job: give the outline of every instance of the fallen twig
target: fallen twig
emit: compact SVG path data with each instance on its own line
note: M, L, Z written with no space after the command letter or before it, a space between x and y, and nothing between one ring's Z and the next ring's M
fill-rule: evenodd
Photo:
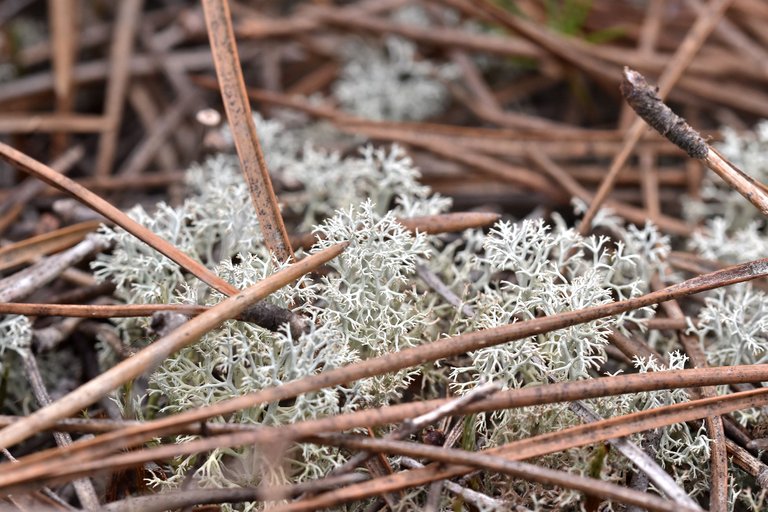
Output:
M291 261L294 257L260 145L255 125L246 93L227 0L202 0L213 55L224 105L243 172L267 247L275 258L281 262Z
M629 104L643 120L673 143L688 153L691 157L702 161L717 174L731 187L747 199L762 213L768 216L768 189L728 161L716 150L710 146L695 130L666 106L654 89L650 87L643 76L636 71L625 68L621 91Z

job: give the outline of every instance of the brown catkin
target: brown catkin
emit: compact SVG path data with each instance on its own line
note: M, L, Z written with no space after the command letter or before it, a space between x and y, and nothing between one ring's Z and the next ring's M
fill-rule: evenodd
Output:
M655 88L651 87L639 72L624 67L624 78L619 89L627 102L644 121L673 143L685 151L693 158L702 159L708 155L708 145L697 131L687 124L685 120L673 112L659 97Z

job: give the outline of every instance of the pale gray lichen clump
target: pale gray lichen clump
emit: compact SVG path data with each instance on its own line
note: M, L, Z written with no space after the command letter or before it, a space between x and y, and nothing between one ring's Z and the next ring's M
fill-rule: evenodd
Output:
M345 158L290 140L274 121L260 120L265 154L274 156L276 179L292 183L299 191L284 211L300 227L314 226L323 236L312 252L342 240L352 243L321 278L304 279L273 294L268 300L282 306L297 303L296 310L312 319L313 330L295 340L287 330L274 333L244 322L230 321L166 360L150 377L147 400L116 397L127 411L149 416L184 411L450 335L627 298L647 292L651 274L663 268L670 242L650 225L638 229L602 212L595 222L607 235L582 237L556 216L552 225L541 219L497 223L488 233L471 229L458 236L442 237L408 233L394 217L444 213L451 203L417 182L419 173L401 148L377 149L365 145L358 154ZM558 380L588 379L600 374L610 331L642 327L654 310L647 308L478 351L440 365L410 369L300 396L294 401L253 408L230 416L225 421L277 425L390 403L401 395L418 372L422 375L421 389L464 392L489 379L513 388ZM178 208L161 205L151 214L136 208L132 216L201 261L239 289L254 283L280 268L264 248L255 216L249 215L249 199L234 158L220 155L189 171L189 198ZM123 231L103 229L116 247L93 264L99 277L117 282L117 293L127 301L214 304L223 298ZM345 459L339 451L306 444L288 452L278 474L265 475L260 454L251 449L213 451L198 468L193 457L181 458L151 482L155 486L176 487L193 468L202 486L256 485L263 480L291 482L320 477ZM479 414L468 424L480 448L580 423L565 404ZM704 432L681 425L662 430L657 454L688 492L698 493L706 486L708 442ZM517 480L500 485L502 497L526 496L521 503L532 508L578 507L579 494L550 491L536 485ZM688 399L682 390L589 401L598 413L609 416ZM459 298L475 311L468 318L415 278L418 263L437 273ZM584 472L591 461L591 448L542 457L540 463ZM610 453L603 477L622 482L633 469L620 455ZM140 321L120 322L125 341L135 345L147 335ZM661 362L636 360L639 371L662 371ZM403 508L418 509L424 496L414 492ZM669 367L682 368L683 358L672 354ZM659 348L674 341L659 340Z
M469 230L458 236L440 237L408 233L394 218L445 212L451 203L418 183L418 172L402 148L378 149L366 145L354 156L342 157L293 140L276 121L257 120L277 178L291 183L299 190L285 212L301 230L313 226L323 236L312 252L340 241L352 242L343 255L330 263L324 276L304 279L273 294L268 300L283 306L298 304L296 310L311 319L312 330L296 339L286 330L274 333L244 322L230 321L166 360L150 377L145 398L115 395L123 410L141 418L184 411L450 335L638 296L647 291L651 274L663 270L670 243L649 224L640 230L602 211L594 223L605 235L582 237L555 215L551 225L541 219L497 223L489 232ZM643 309L476 351L440 365L410 369L304 395L294 401L246 410L227 417L226 422L279 425L393 402L420 372L424 393L447 388L461 394L490 378L506 387L535 385L554 380L588 379L598 375L606 358L607 337L611 331L640 327L654 310ZM176 208L160 204L151 213L136 207L133 217L205 264L238 288L245 288L280 268L264 248L256 217L248 214L251 202L233 156L220 154L189 170L189 198ZM117 294L129 302L217 303L222 297L125 232L103 228L103 235L114 242L114 250L93 263L97 277L117 283ZM705 347L711 364L723 365L768 361L764 294L745 286L710 294L691 328ZM250 449L213 451L197 466L193 457L177 459L151 482L156 486L176 487L193 468L202 486L254 485L262 481L299 481L322 476L345 459L344 453L307 444L288 452L279 474L264 475L261 455ZM580 421L563 404L479 414L468 424L477 447L487 447L576 424ZM681 425L661 430L655 455L694 496L706 490L708 441L704 431ZM492 489L531 508L578 507L579 494L552 491L517 479ZM587 401L600 415L611 416L687 400L684 390L613 397ZM27 318L7 316L0 319L0 352L7 370L11 353L28 350L33 331ZM417 264L434 271L475 314L465 316L414 277ZM593 456L589 448L539 458L541 464L584 471ZM135 348L151 338L144 320L128 320L117 323L124 341ZM610 453L601 477L622 483L633 468L620 455ZM686 358L666 349L676 345L674 336L655 333L648 340L669 358L669 368L682 368ZM34 405L18 398L25 395L19 375L10 374L7 389L17 411L26 412ZM637 371L664 371L660 361L634 360ZM737 481L733 494L744 502L759 500ZM415 492L403 506L417 508L424 497ZM760 411L746 411L739 416L744 423L757 419ZM724 217L711 224L729 226Z
M426 119L443 111L449 99L447 88L443 82L455 77L456 69L448 64L438 65L430 61L416 58L416 45L403 39L391 36L386 38L384 49L363 43L345 47L346 62L341 71L340 77L333 87L334 96L345 111L367 119L401 121Z
M707 258L720 260L733 263L764 257L768 248L765 219L759 211L737 192L731 189L712 173L708 172L704 177L701 188L701 199L686 202L685 209L689 219L703 221L706 228L694 234L689 241L690 248ZM718 145L718 150L728 159L750 176L760 183L768 183L768 120L759 123L753 131L741 133L729 128L723 128L723 142Z
M298 304L296 310L311 319L312 330L296 339L288 331L270 332L248 323L231 321L169 358L151 374L145 398L119 394L115 397L126 412L142 418L188 410L450 335L646 294L652 273L663 271L670 241L650 225L637 229L602 211L594 226L609 235L582 237L555 215L550 225L541 219L499 222L488 232L469 230L458 236L440 237L408 233L394 217L445 212L451 203L418 183L418 172L402 149L363 147L358 154L344 158L282 137L279 122L258 120L268 128L263 143L276 164L278 178L299 184L301 192L286 211L299 227L313 226L323 236L312 252L344 240L352 243L321 278L303 279L268 298L278 305ZM641 328L654 311L647 308L480 350L436 366L410 369L304 395L291 402L257 407L231 415L226 421L276 426L395 401L420 372L423 391L447 389L460 394L489 379L511 388L559 380L588 379L600 374L610 331ZM255 216L241 214L250 209L250 200L233 156L218 155L189 171L189 198L177 208L159 204L151 214L138 207L131 212L135 218L211 268L238 288L245 288L279 269L264 247ZM223 298L126 233L105 228L102 235L114 241L114 250L93 263L98 278L115 281L118 295L130 302L216 303ZM343 452L306 444L288 452L278 474L265 475L262 455L251 449L213 451L198 465L193 457L180 458L155 476L152 485L175 488L193 468L201 486L255 485L265 480L290 482L320 477L345 459ZM710 294L690 331L700 338L713 365L765 362L767 350L764 294L746 286ZM477 414L468 424L477 447L488 447L577 424L581 421L562 404ZM709 441L704 430L678 424L660 431L655 455L692 496L706 491ZM523 481L501 482L491 479L488 490L536 509L579 507L578 493L556 492ZM606 417L688 400L684 391L677 390L590 400L591 408ZM26 351L33 335L25 317L4 317L0 323L0 351ZM419 263L438 275L475 314L466 317L414 277ZM543 456L538 463L585 472L594 456L590 448ZM128 320L117 323L124 341L134 347L151 338L145 321ZM601 477L622 483L633 470L619 454L610 453ZM669 368L683 368L686 358L666 348L677 345L673 336L656 333L648 340L669 358ZM664 371L660 361L634 360L637 371ZM737 482L733 495L746 502L759 499ZM417 509L424 496L413 493L403 507ZM760 411L746 411L739 416L743 422L755 421ZM23 391L10 380L9 395L23 396ZM31 403L17 400L19 411L29 410ZM335 211L316 207L319 201L334 205Z
M30 356L33 344L33 332L32 323L28 317L17 315L0 315L0 382L2 382L2 404L4 412L20 415L30 415L39 405L30 390L30 383L22 369L24 365L20 358ZM40 374L51 398L55 400L77 387L82 377L82 364L78 357L70 351L49 352L35 355Z
M0 347L0 356L5 356L6 351L17 352L27 350L31 347L32 328L28 317L17 315L0 316Z
M768 322L765 318L766 307L766 293L753 289L752 284L747 283L712 292L707 296L704 307L699 311L697 321L692 323L690 331L698 336L706 349L710 363L714 365L729 365L768 362ZM749 202L736 192L729 189L716 176L708 175L702 187L702 200L691 203L689 210L705 221L704 228L694 233L689 242L689 247L704 258L728 264L734 264L768 257L768 239L765 219ZM724 139L718 149L741 169L761 183L768 182L768 121L761 121L752 132L739 133L726 127L723 131Z
M691 319L688 332L698 337L711 365L727 365L765 363L768 359L768 325L766 318L768 298L763 290L757 290L751 282L709 292L706 296L704 305ZM703 180L700 199L687 201L685 210L691 220L703 221L703 228L694 233L688 241L689 248L703 258L717 261L721 264L734 264L768 257L768 237L766 221L760 212L738 193L730 189L715 175L707 173ZM768 119L757 124L753 130L740 133L727 127L722 130L723 140L716 148L738 167L760 183L768 183ZM753 491L754 485L736 468L731 484L731 504L738 502L750 510L761 510L765 508L766 492ZM765 422L764 410L750 409L732 413L744 425L756 426Z
M288 331L273 333L243 322L229 322L166 360L151 376L148 395L156 410L143 414L172 413L195 408L423 342L422 331L432 323L425 293L414 289L411 282L417 262L428 258L431 248L424 234L411 234L395 220L395 215L422 215L444 212L451 202L433 194L417 181L419 174L401 149L377 150L364 146L358 156L344 158L306 146L300 151L282 139L283 155L277 170L305 187L304 204L292 204L302 226L313 226L322 236L313 251L343 240L351 243L341 256L328 264L329 274L310 283L306 278L269 296L270 301L285 307L294 302L299 305L293 310L311 317L313 329L295 340ZM220 155L189 171L190 197L177 209L161 204L151 216L139 207L131 212L135 218L211 268L238 288L249 286L278 269L264 247L255 216L242 214L250 210L250 200L233 156ZM100 256L94 264L97 277L115 281L118 294L128 301L215 304L223 298L189 276L183 275L176 266L123 231L104 228L104 235L116 244L111 254ZM256 407L232 416L227 420L247 423L277 425L354 410L360 406L383 405L401 394L416 368L302 396L289 404ZM203 485L255 485L265 476L258 472L258 455L249 450L218 450L196 471ZM341 461L339 452L307 445L289 454L291 473L282 480L318 478ZM154 485L175 486L194 463L191 457L176 461L172 474L154 479ZM121 322L125 340L135 345L140 332L135 321ZM279 149L268 129L263 141L267 155ZM309 207L325 202L340 208L336 212ZM140 402L122 404L125 409L142 410Z
M554 231L540 218L517 223L499 222L484 240L484 255L476 258L476 267L484 270L485 282L472 303L479 312L470 323L471 328L485 328L605 303L642 294L647 287L647 280L641 279L648 269L639 262L644 255L629 253L623 241L612 241L606 236L583 238L572 228L556 227ZM547 378L562 380L585 378L605 360L604 350L610 330L623 327L626 322L640 322L650 311L640 309L617 317L602 319L504 345L480 350L473 354L473 367L454 369L454 375L472 368L476 374L501 381L511 387L518 387L531 381L540 382ZM489 278L496 272L510 272L512 277L497 283ZM626 231L627 238L633 236L636 231Z

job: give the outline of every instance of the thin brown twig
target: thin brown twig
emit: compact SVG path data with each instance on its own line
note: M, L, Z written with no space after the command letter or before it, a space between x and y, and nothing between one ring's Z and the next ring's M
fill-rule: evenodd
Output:
M743 33L736 25L726 18L723 18L715 29L721 38L730 45L741 55L745 55L751 59L754 67L768 76L768 53L764 48L757 44ZM703 8L702 0L686 0L686 4L696 10L700 12Z
M178 99L169 107L160 120L148 130L143 140L131 153L116 173L123 176L134 176L139 174L145 169L166 143L167 139L182 121L196 98L191 94Z
M34 113L7 114L0 116L0 133L44 133L49 132L60 133L65 131L75 133L93 133L105 131L109 126L106 118L101 115L75 114L69 113L40 114L42 113Z
M554 403L624 394L671 389L744 383L768 380L768 365L740 365L729 367L713 367L702 369L673 370L643 374L630 374L579 381L569 381L516 390L500 391L492 397L464 407L462 413L474 413ZM317 432L349 430L367 425L375 426L403 421L409 418L425 414L450 401L450 399L434 399L388 406L380 409L363 410L327 418L308 420L278 427L274 433L269 433L269 427L236 424L206 423L208 433L218 434L262 429L263 433L257 441L264 442L278 434L291 439L299 439ZM106 433L143 425L145 422L67 418L57 422L49 428L64 431L98 433ZM180 434L200 434L200 422L188 422L169 432ZM18 417L0 415L0 426L6 426L22 419ZM23 460L48 460L52 452L44 456L38 455L31 456Z
M467 406L499 391L499 385L492 382L488 382L473 389L466 394L453 399L426 413L415 418L406 420L400 428L386 435L383 439L392 440L402 440L424 428L439 421L441 418L459 413ZM339 475L353 470L368 459L372 455L364 451L354 455L342 465L332 470L331 475Z
M42 181L74 197L97 212L160 252L203 281L213 288L227 295L237 294L237 289L214 274L204 266L137 222L105 200L72 180L64 176L38 161L5 144L0 143L0 156L14 166Z
M504 111L490 88L483 78L478 68L466 52L454 49L450 53L451 60L461 69L461 76L467 88L471 91L473 99L477 102L477 106L499 113Z
M743 469L748 473L754 477L758 485L763 489L768 489L768 467L760 460L743 448L731 440L726 437L725 443L729 453L733 458L733 462Z
M303 76L296 82L285 88L285 94L292 96L296 95L301 96L309 96L317 92L326 87L338 77L340 67L337 62L328 62Z
M98 434L112 432L119 429L142 424L142 421L134 420L125 420L73 417L58 420L45 431L51 430L65 432ZM205 431L209 434L219 434L236 431L252 430L264 427L259 425L207 422L203 427L201 423L192 424L177 433L199 435ZM24 418L26 416L0 415L0 427L6 427Z
M104 512L133 512L139 510L143 512L162 512L187 506L228 503L237 503L251 501L266 501L271 499L286 498L297 496L303 493L325 491L341 486L366 480L369 476L359 473L351 473L345 475L277 487L264 488L258 487L253 488L205 489L194 489L182 491L166 492L151 495L132 497L105 505L100 509Z
M437 274L432 271L424 264L416 264L416 272L420 279L447 302L459 310L464 316L473 317L475 313L473 308L469 304L463 303L461 299L443 282Z
M700 12L693 27L689 31L684 41L678 48L659 80L659 95L662 99L666 97L680 78L692 59L732 2L734 0L711 0L705 9ZM589 208L583 217L579 232L585 234L591 229L591 225L597 212L613 188L616 178L642 136L644 126L641 120L637 119L630 127L626 133L622 150L616 155Z
M574 427L513 442L484 452L491 455L497 455L513 460L520 460L602 441L660 427L765 404L768 399L768 389L760 389L666 406ZM89 462L83 460L73 465L74 459L68 458L67 463L59 466L47 463L32 481L33 485L80 476L107 468L114 469L128 467L147 461L194 453L219 447L249 444L258 441L264 443L275 443L277 439L284 439L280 428L260 429L200 439L180 445L163 446L96 459ZM456 465L447 467L429 466L422 470L412 471L406 480L395 474L383 481L378 479L292 504L289 510L315 510L320 507L422 484L443 478L448 478L468 472L471 468ZM31 466L27 465L2 478L2 486L7 492L29 488L23 483ZM309 441L318 434L316 430L305 432L304 439ZM374 440L373 444L388 441Z
M191 304L118 304L114 305L94 304L48 304L26 303L0 303L0 314L9 314L33 316L55 316L89 318L119 318L151 316L162 311L169 311L186 315L197 315L207 311L211 307ZM241 315L241 319L246 318Z
M193 85L189 77L180 67L176 65L170 49L175 45L183 42L188 34L187 30L178 19L171 21L170 26L160 33L154 33L152 24L145 25L140 32L140 38L143 44L152 55L158 64L174 90L174 96L179 98L178 103L190 103L185 107L179 107L179 110L193 110L200 111L208 106L200 97L200 94ZM185 154L187 159L196 158L199 153L199 140L190 127L180 124L179 128L172 132L181 152ZM166 116L171 117L178 114L172 110ZM173 120L166 121L167 125L175 124ZM147 139L147 145L151 146L152 142Z
M73 66L76 58L78 43L78 30L77 32L79 5L78 0L65 0L61 1L49 0L49 21L51 26L52 50L52 58L55 76L56 110L58 114L68 114L73 110L74 100ZM55 133L52 141L54 154L57 155L63 152L68 145L68 132Z
M39 194L46 186L38 180L28 178L17 186L10 189L8 196L4 198L3 202L0 206L0 233L4 232L14 221L22 211L22 207ZM55 159L50 165L53 170L62 174L66 174L84 155L84 151L83 146L79 145L71 148Z
M245 87L227 0L202 0L213 56L224 105L242 169L267 247L275 258L281 262L292 261L294 257L272 185L263 153L260 146Z
M663 16L664 0L652 0L647 3L644 17L637 40L637 48L640 53L649 56L653 56L659 33L663 24ZM618 125L620 129L624 130L632 123L631 110L627 105L622 105L620 109Z
M661 208L661 203L659 191L659 183L658 170L656 166L656 154L648 149L639 149L639 162L642 182L643 204L648 213L648 217L653 223L658 225L662 215Z
M127 95L132 109L136 114L145 132L149 132L155 124L160 121L160 116L157 107L148 87L144 84L138 81L133 81ZM179 168L178 157L176 153L170 145L163 145L157 152L155 159L155 163L160 169L167 170Z
M582 128L555 121L548 120L537 116L491 108L483 104L478 104L476 99L455 86L448 86L454 97L458 100L480 119L501 127L514 129L529 133L556 133L581 132Z
M106 243L93 236L89 236L78 244L60 253L42 259L37 263L27 268L0 280L0 302L10 302L28 296L45 284L51 281L60 275L68 268L94 252L106 248Z
M558 130L559 125L551 122L540 128L549 130L543 134L523 128L495 128L472 126L462 126L425 122L410 122L378 121L356 117L340 110L327 103L311 103L305 98L278 92L250 87L247 90L249 98L257 102L291 108L317 118L331 120L342 128L358 134L361 130L365 135L370 131L374 137L386 138L388 133L394 135L404 133L410 136L422 135L434 139L451 137L451 143L460 143L473 149L492 154L509 156L522 154L532 141L527 139L533 139L539 144L551 144L550 151L557 151L560 156L585 156L590 155L603 156L614 153L621 141L619 137L620 133L614 130L592 130L569 126ZM215 79L202 75L196 75L191 79L196 85L212 90L218 90L218 85ZM663 151L667 144L659 144L655 141L647 141L642 144L650 146L657 151ZM553 131L559 136L555 142L560 145L567 143L564 149L552 144ZM523 116L527 123L536 118L531 116Z
M402 133L412 137L419 135L432 139L451 138L450 143L464 145L472 149L499 156L523 155L531 143L548 144L547 149L551 154L561 157L602 156L613 154L621 147L620 133L616 131L592 130L570 127L566 130L557 130L549 123L547 133L533 133L529 130L518 129L463 126L423 122L407 122L377 121L359 118L339 110L328 104L311 103L304 98L266 90L248 87L248 97L258 102L295 109L317 118L331 120L342 128L357 133L362 132L376 138L394 137ZM213 90L218 90L217 82L212 78L201 75L194 75L193 82L202 87ZM652 140L641 142L641 146L666 153L665 145ZM553 145L552 136L553 129L557 132L558 138ZM525 116L529 121L532 116Z
M763 389L669 406L601 421L595 424L583 425L515 442L484 452L490 455L499 455L509 459L518 460L625 435L653 428L748 407L758 406L766 401L768 390ZM377 479L286 506L285 510L311 510L397 489L407 486L419 485L443 477L455 476L470 470L467 466L453 465L443 469L437 469L433 466L411 473L411 477L404 481L395 475L386 479L386 483ZM147 460L170 457L182 453L194 453L214 446L218 447L252 442L255 432L234 434L216 439L202 439L179 446L160 447L111 457L79 465L76 469L68 465L65 469L70 477L105 467L125 467ZM410 454L392 448L392 442L383 440L371 440L367 446L377 446L383 451ZM467 461L456 459L438 459L445 462L464 465ZM315 433L309 433L309 440L317 440ZM418 455L432 457L422 452ZM58 472L59 479L65 474ZM49 477L58 478L49 472ZM417 473L420 478L412 478Z
M34 355L30 349L25 349L19 353L27 379L39 406L44 407L51 403L51 399L46 387L41 373ZM90 479L86 478L82 478L74 481L74 485L78 499L82 507L89 510L96 510L100 508L100 504L94 486ZM65 447L72 444L72 436L68 433L54 431L53 435L58 446Z
M644 451L635 443L624 437L607 440L614 447L651 481L655 484L656 488L677 504L688 507L699 508L697 504L675 480L660 466L658 462ZM582 401L569 402L569 409L582 419L586 424L599 422L602 418L595 413L589 406Z
M0 104L5 104L28 96L47 92L52 90L54 86L54 79L51 71L43 71L36 73L32 73L7 84L0 88ZM179 70L194 71L206 70L212 68L213 64L209 46L176 51L168 54L168 59L173 59L174 64ZM110 60L95 60L75 65L73 76L75 83L79 85L102 81L110 75ZM138 54L133 56L122 64L129 70L133 78L142 77L155 74L162 67L152 55ZM244 59L253 56L258 51L254 45L248 45L241 50Z
M460 497L467 503L471 504L482 510L499 511L508 509L509 504L502 500L493 498L487 495L456 483L449 480L442 480L444 487L450 492ZM420 469L425 467L423 464L409 457L401 457L401 466L412 469Z
M470 34L456 29L432 28L428 31L367 16L358 12L338 12L334 10L313 8L310 12L312 16L298 16L288 20L246 21L238 32L239 36L250 38L262 38L317 30L319 20L338 26L385 34L397 34L423 44L501 55L533 58L545 63L548 68L559 68L559 64L540 49L544 48L557 57L573 63L605 83L617 83L618 79L615 66L630 64L640 68L661 73L673 57L660 54L648 55L642 52L620 48L615 46L593 45L572 37L568 38L521 20L509 21L514 30L521 30L536 43L534 45L525 40ZM694 92L704 98L718 100L730 105L743 104L747 97L719 93L719 78L724 75L731 76L735 72L754 79L762 79L762 72L755 72L751 63L730 60L723 66L723 59L700 58L689 63L690 70L698 74L694 80L685 79L679 84L687 93ZM497 20L472 4L457 0L449 0L454 7L482 20ZM760 107L759 102L751 102L753 106ZM760 90L752 88L756 95Z
M431 133L423 134L415 132L399 132L387 131L386 138L398 142L412 146L425 149L435 154L460 163L466 166L474 172L482 173L486 175L536 191L552 193L551 182L523 167L513 165L496 158L482 154L467 147L456 144L445 138L435 137ZM340 124L341 131L357 131L360 127L354 124ZM377 138L381 132L377 133L376 129L363 129L362 132L373 138Z
M110 41L114 33L114 20L104 20L98 19L88 23L80 25L80 32L78 36L80 50L90 50L106 46ZM52 59L53 50L50 40L43 40L19 49L17 58L23 68L33 68L46 63ZM186 12L177 6L168 6L168 7L149 10L142 13L142 23L156 23L179 17Z
M653 88L649 86L644 77L636 71L625 67L622 93L630 105L644 121L694 158L702 161L717 174L731 187L747 199L762 213L768 216L768 189L728 161L716 150L709 145L695 130L666 106Z
M531 42L537 47L552 55L564 60L589 73L599 80L605 83L613 83L613 65L598 58L591 52L579 51L577 47L578 43L575 38L566 38L540 25L513 14L488 0L475 0L471 2L464 0L442 0L460 11L482 20L498 24L520 35Z
M696 507L697 505L668 473L650 456L632 441L625 438L618 438L607 441L655 484L657 488L674 501L683 505ZM568 401L568 408L585 423L592 423L599 422L602 418L594 412L591 406L583 400ZM630 359L649 352L654 352L643 343L641 350L626 354ZM621 339L621 333L614 332L609 338L614 344ZM546 380L551 383L557 382L549 375ZM537 355L534 359L540 359Z
M101 191L105 192L162 188L182 183L186 175L186 171L171 171L169 172L160 172L142 175L140 178L134 177L129 177L111 176L104 178L77 178L75 182L92 191ZM46 190L42 193L47 196L61 195L63 191L46 187Z
M656 223L661 214L661 206L659 194L658 172L655 166L656 154L647 149L640 149L639 154L639 163L641 175L641 184L643 196L643 205L647 209L649 219ZM641 53L652 56L656 45L658 36L662 26L664 4L664 0L652 0L648 4L645 17L638 40L638 49ZM627 105L622 105L620 116L619 126L625 128L632 123L631 108Z
M712 103L718 103L768 118L768 96L763 89L748 86L742 83L732 81L727 83L698 80L694 77L682 77L679 83L680 90L688 93L688 97L697 96Z
M642 225L650 218L663 231L674 234L689 236L693 233L693 228L685 223L673 217L658 215L654 218L645 210L614 200L609 200L604 204L622 217L635 224ZM580 199L588 204L594 200L594 196L582 186L570 175L541 150L531 147L528 151L528 157L543 171L572 196Z
M143 0L126 0L118 4L115 22L115 31L110 54L110 71L106 94L104 113L107 124L100 138L95 170L96 176L105 176L109 174L114 160L128 81L130 77L130 69L126 64L130 59L133 49L133 43L143 4Z
M629 439L623 438L609 439L608 442L630 461L655 484L658 489L675 502L682 505L696 508L697 505L669 474L650 456ZM592 407L582 400L568 401L568 408L586 424L599 422L602 418L593 411ZM549 382L553 383L556 381L551 377L547 377Z
M462 412L466 414L612 395L666 389L675 389L701 385L712 385L765 380L768 373L768 365L741 365L743 366L657 372L646 374L632 374L581 381L567 382L499 392L493 397L466 406ZM258 443L267 445L274 444L277 438L282 443L293 440L297 441L320 432L349 430L367 425L388 424L429 412L450 400L443 399L402 404L368 411L360 411L338 416L301 422L273 428L232 424L207 424L208 432L220 435L230 433L244 436L201 440L185 445L184 453L196 453L198 446L203 452L230 442L229 446ZM125 432L142 430L147 425L136 422L118 422L99 420L66 420L56 421L50 428L79 431L108 432L114 433L76 444L66 449L49 450L25 457L15 468L13 475L4 480L0 474L0 485L11 485L26 482L39 482L55 468L57 458L62 457L65 473L71 477L78 476L73 473L75 461L79 464L92 460L102 460L102 467L112 467L103 458L129 443L125 443ZM134 463L162 456L172 457L178 455L181 448L165 447L158 452L154 449L140 456L136 454L129 456ZM172 430L149 430L159 435L174 433L194 433L200 432L200 423L189 423ZM647 428L654 428L665 425L664 419L660 425L655 423ZM588 437L591 431L587 427L582 434Z
M35 260L42 256L57 252L67 248L83 240L85 236L99 228L100 223L96 221L87 221L82 223L75 224L4 246L0 250L0 271L15 267Z
M626 336L617 331L615 331L608 335L608 338L611 343L615 347L630 360L636 356L648 359L652 358L660 362L665 362L666 358L664 357L646 343L632 337Z
M655 316L655 318L649 319L646 325L647 329L666 330L683 330L687 329L689 325L696 325L697 321L693 318L689 316L686 316L682 318L672 318Z
M473 151L493 156L506 157L524 156L532 144L538 145L553 158L568 159L587 157L604 157L614 154L620 145L615 136L616 132L583 132L579 140L565 134L557 134L556 139L552 141L552 135L538 134L508 129L492 129L455 127L424 123L361 122L335 117L333 121L343 131L360 133L374 139L391 140L410 144L412 140L439 141ZM680 153L675 149L652 140L641 144L659 152L668 155Z
M366 15L358 11L351 11L314 7L305 11L309 16L299 16L285 20L271 20L267 23L262 20L246 20L237 26L238 37L259 39L313 30L320 27L322 23L370 31L376 33L387 33L399 35L423 44L430 44L441 47L450 47L508 56L541 58L545 55L537 46L521 39L505 38L480 34L469 34L463 30L433 27L429 30L424 30L420 27L396 23Z

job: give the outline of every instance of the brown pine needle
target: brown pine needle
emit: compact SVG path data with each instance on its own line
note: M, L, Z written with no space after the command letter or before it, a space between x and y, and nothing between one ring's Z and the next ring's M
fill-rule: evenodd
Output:
M123 500L106 504L100 509L104 512L165 512L169 510L181 509L209 504L234 503L288 498L305 493L315 493L328 490L348 484L367 480L368 476L361 473L353 473L345 475L267 488L253 487L189 489L174 491L166 491L161 493L130 497Z
M665 406L573 427L512 442L483 452L490 455L497 455L512 460L520 460L605 441L656 428L753 407L760 407L768 403L768 388L748 391ZM266 428L202 438L179 445L167 445L109 456L101 456L85 460L81 457L68 457L59 465L46 460L36 464L28 464L29 460L40 459L39 454L20 461L13 471L0 475L0 486L4 493L87 475L100 470L126 468L150 461L203 452L213 449L257 443L270 444L287 441L282 432L286 427ZM286 510L312 510L333 504L418 485L436 480L454 477L468 472L472 469L461 465L444 467L432 466L410 472L421 476L398 482L396 475L370 481L325 495L295 503ZM309 441L319 441L316 430L304 434L303 439ZM464 412L473 410L469 405ZM648 377L653 374L639 376ZM58 452L66 453L66 449Z
M79 34L78 30L79 20L77 0L65 0L63 1L49 1L49 20L52 44L52 62L54 70L54 90L56 97L56 113L66 115L74 111L74 92L73 69L77 55ZM65 132L54 134L52 142L54 155L62 153L69 143L69 134Z
M444 214L397 219L399 222L411 232L420 232L428 234L435 234L464 231L466 229L484 227L494 223L500 219L501 215L489 212L456 212Z
M123 116L125 93L131 74L131 68L125 64L131 59L133 51L133 42L136 30L139 25L144 0L126 0L119 3L114 28L114 37L110 51L109 77L106 94L104 111L105 127L100 138L95 172L97 176L106 176L110 174L117 149L120 122Z
M15 167L56 188L69 194L84 204L124 229L166 256L213 288L226 295L233 295L239 292L236 288L217 276L202 264L187 255L165 240L134 220L104 199L72 180L58 173L46 165L5 144L0 141L0 157Z
M81 241L87 234L96 230L101 223L97 221L87 221L59 229L15 243L0 248L0 272L16 266L34 261L40 256L54 253L72 246Z
M168 311L188 315L198 315L210 309L206 306L187 304L120 304L116 305L88 304L45 304L23 303L0 303L0 314L6 314L36 316L57 316L87 318L119 318L151 316L157 312Z
M255 124L252 116L241 68L227 0L202 0L208 33L224 105L243 173L250 193L264 238L265 244L275 258L281 262L291 261L294 257L267 168L266 161L260 146Z
M498 383L488 382L473 389L464 395L451 399L447 402L424 414L411 419L407 419L400 428L386 435L383 439L394 440L402 440L424 428L435 423L444 417L460 414L465 407L499 391ZM331 475L337 475L352 471L368 459L371 455L364 451L356 454L340 466L332 470Z
M768 364L757 364L695 369L673 370L643 374L629 374L578 381L568 381L526 388L498 392L494 397L484 399L462 408L462 413L473 413L602 397L659 390L758 382L768 380ZM330 417L303 421L278 427L280 435L292 439L300 439L315 432L342 431L369 425L376 426L404 421L410 418L426 414L450 402L450 399L435 399L393 405L378 409L368 409ZM121 421L68 418L56 422L50 428L55 430L90 433L104 433L141 425L138 421ZM205 428L210 433L218 434L261 428L266 440L270 427L232 424L208 423ZM178 434L200 434L200 423L188 423L171 432ZM0 415L0 426L6 426L18 421L21 417ZM40 459L37 454L24 460Z
M0 280L0 302L10 302L30 295L42 286L53 280L76 263L93 253L104 249L106 245L102 240L94 237L87 237L82 241L72 247L54 255L43 258L33 265Z

